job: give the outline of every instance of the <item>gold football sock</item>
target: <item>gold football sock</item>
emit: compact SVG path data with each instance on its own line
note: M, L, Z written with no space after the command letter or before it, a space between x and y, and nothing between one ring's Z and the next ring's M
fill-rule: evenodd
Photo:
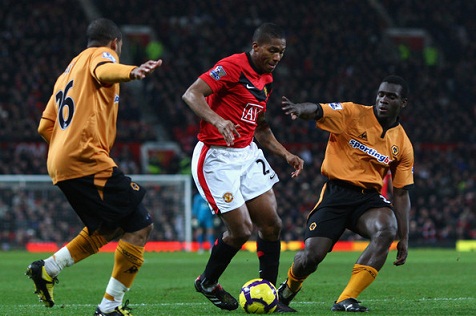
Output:
M370 266L355 264L353 268L351 277L346 287L343 291L339 297L336 302L340 302L348 298L357 298L361 292L371 284L375 279L378 273L376 269Z
M124 285L125 287L130 288L137 273L142 265L144 261L144 247L134 245L127 242L121 239L119 242L115 252L113 272L112 273L112 277Z
M76 263L88 257L93 254L97 253L101 247L109 242L101 235L95 232L91 235L89 235L87 227L84 227L82 231L72 240L66 245L67 249L69 250L70 254L74 261Z
M122 302L124 295L130 288L138 272L144 261L143 257L144 251L144 247L133 245L121 239L118 243L115 253L113 271L104 295L99 307L101 311L106 312L112 311L116 307L122 304Z
M288 274L287 285L289 288L293 293L297 293L301 288L303 283L308 276L303 277L299 278L294 275L292 271L294 263L293 263L291 267L288 270Z

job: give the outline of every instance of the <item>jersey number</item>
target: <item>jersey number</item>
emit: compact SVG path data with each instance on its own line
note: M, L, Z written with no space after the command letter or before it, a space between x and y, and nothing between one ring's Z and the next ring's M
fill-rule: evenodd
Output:
M59 91L56 95L56 101L58 105L58 118L59 124L62 130L65 130L70 124L72 120L75 110L74 101L71 97L67 96L69 90L73 85L73 79L65 87L64 91Z
M262 159L258 159L257 161L256 159L256 163L260 163L262 164L263 174L264 175L268 174L270 171L271 170L267 170L264 162Z

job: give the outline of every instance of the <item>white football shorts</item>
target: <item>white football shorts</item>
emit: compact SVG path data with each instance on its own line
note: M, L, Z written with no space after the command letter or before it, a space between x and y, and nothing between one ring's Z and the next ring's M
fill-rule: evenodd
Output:
M213 146L207 146L202 142L198 142L194 149L191 165L192 173L197 188L201 195L207 200L211 207L213 213L218 214L226 213L239 207L247 201L252 199L264 193L272 188L274 184L280 180L265 158L261 149L253 142L248 146L244 148L236 148Z

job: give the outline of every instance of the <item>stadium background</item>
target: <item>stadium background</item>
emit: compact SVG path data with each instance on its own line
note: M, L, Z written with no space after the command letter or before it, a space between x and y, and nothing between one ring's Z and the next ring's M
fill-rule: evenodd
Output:
M269 0L156 1L148 0L127 1L3 0L0 6L0 174L46 174L46 147L36 132L37 125L56 78L72 58L85 47L85 30L90 19L99 16L111 18L123 28L127 43L122 61L138 64L150 58L162 58L165 65L151 77L138 84L122 84L117 143L112 155L127 174L189 174L189 158L196 139L197 119L181 100L182 92L204 71L220 58L233 53L249 50L251 34L256 26L263 22L276 22L285 28L288 38L285 56L275 73L275 90L270 103L268 119L277 138L306 159L305 173L296 180L289 180L290 169L286 164L271 156L267 156L282 180L275 187L280 212L284 225L283 240L301 240L306 213L314 204L323 181L319 171L327 135L308 124L293 123L280 112L280 96L285 95L294 100L309 100L326 102L350 100L372 105L379 82L387 74L396 73L406 78L411 86L409 105L402 113L402 121L415 147L415 188L411 193L412 198L410 242L412 246L454 246L457 240L476 240L476 134L475 75L476 47L475 30L476 2L463 0L415 1L380 0L305 1ZM2 189L0 193L0 240L3 250L22 248L31 241L65 242L77 234L81 225L62 198L44 199ZM164 215L157 219L153 240L176 240L179 233L172 224L174 213L164 211ZM145 163L140 149L146 144L156 144ZM154 205L167 210L167 196L158 195ZM358 241L358 236L348 233L342 239Z

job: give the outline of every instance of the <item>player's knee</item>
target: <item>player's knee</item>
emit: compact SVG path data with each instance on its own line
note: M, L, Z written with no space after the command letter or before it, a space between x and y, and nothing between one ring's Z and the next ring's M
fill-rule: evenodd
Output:
M153 229L153 224L149 224L148 226L137 231L129 233L125 233L122 238L123 239L128 242L138 246L145 246L146 243L149 238L151 233Z
M397 229L396 225L387 225L379 228L375 233L372 239L379 241L384 244L388 244L389 245L393 242L395 238L397 233Z
M238 247L242 245L249 240L253 232L253 228L252 224L248 225L244 222L243 224L239 226L235 226L232 228L229 227L227 234L224 235L224 239L226 239L228 243Z
M300 252L299 252L295 259L295 264L298 263L301 268L301 271L302 275L308 275L316 271L317 268L319 264L323 259L323 257L317 252L310 251L306 249Z
M242 231L234 234L230 235L230 243L235 246L240 246L240 247L248 241L251 236L251 231Z
M266 225L259 227L258 228L259 232L263 239L270 240L275 240L279 239L281 233L282 227L282 223L281 218L280 220L278 216L277 220L270 223L266 223Z
M152 222L150 225L144 228L144 232L146 241L149 240L149 239L154 227L154 225Z

